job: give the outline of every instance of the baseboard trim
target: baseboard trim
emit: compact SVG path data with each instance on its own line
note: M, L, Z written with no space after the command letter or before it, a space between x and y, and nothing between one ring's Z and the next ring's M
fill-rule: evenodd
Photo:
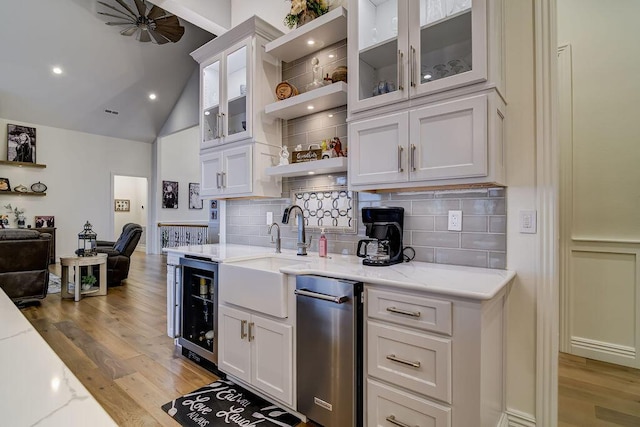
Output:
M536 427L536 420L532 415L524 413L519 411L513 410L508 410L503 414L506 415L506 419L507 424L503 424L504 415L498 427Z
M609 343L577 337L571 337L571 345L573 348L577 348L605 353L613 356L634 359L636 358L636 349L632 347L617 345Z

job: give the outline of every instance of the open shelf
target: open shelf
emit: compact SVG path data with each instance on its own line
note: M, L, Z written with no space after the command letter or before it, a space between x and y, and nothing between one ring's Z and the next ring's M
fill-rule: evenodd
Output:
M270 167L266 169L266 175L273 176L289 177L309 175L311 171L314 174L323 174L343 172L347 170L347 157L334 157L336 158L323 159L315 161L305 162L279 166Z
M347 84L341 81L312 90L265 106L265 114L271 116L283 119L291 119L322 111L347 104ZM313 105L313 110L308 110L306 105Z
M26 162L6 161L0 161L0 165L14 166L19 167L25 167L42 168L46 168L46 164L41 164Z
M6 191L0 191L0 195L8 195L27 196L46 196L46 193L26 192Z
M347 38L347 10L341 6L313 20L266 44L265 48L266 52L271 54L285 62L289 62L315 52L324 47L328 46L341 40ZM312 46L307 43L308 39L316 41Z

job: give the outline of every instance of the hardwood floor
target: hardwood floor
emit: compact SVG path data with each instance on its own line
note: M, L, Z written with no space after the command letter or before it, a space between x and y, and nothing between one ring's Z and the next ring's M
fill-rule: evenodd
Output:
M558 427L599 427L618 426L635 427L640 426L640 371L632 368L623 367L567 354L561 353L559 359L559 378Z
M48 295L39 307L22 308L23 313L53 349L118 424L124 426L174 426L179 425L160 408L164 403L196 389L217 379L214 375L183 357L174 350L173 340L166 335L166 273L165 258L160 255L147 255L136 252L133 257L129 277L125 285L108 289L108 297L90 297L76 303L72 300L61 299L60 294ZM52 271L59 275L60 269L58 264Z

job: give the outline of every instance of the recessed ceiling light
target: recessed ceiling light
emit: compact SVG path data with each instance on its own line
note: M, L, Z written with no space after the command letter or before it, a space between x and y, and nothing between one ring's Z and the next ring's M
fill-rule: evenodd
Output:
M59 67L58 68L57 66L52 68L52 72L55 74L62 74L63 70Z
M307 43L309 45L314 45L315 43L315 41L313 40L308 40Z
M333 58L336 56L333 54L329 54L328 56L329 58Z
M210 111L205 111L204 114L206 116L210 115Z
M316 173L314 171L310 171L309 170L308 175L313 175Z
M428 79L432 78L432 75L430 74L425 74L424 77L424 79Z
M152 93L150 94L149 95L149 99L154 100L157 98L156 94Z
M328 114L328 117L331 118L335 115L332 114Z
M314 106L312 105L308 105L307 108L309 110L313 110L314 108Z

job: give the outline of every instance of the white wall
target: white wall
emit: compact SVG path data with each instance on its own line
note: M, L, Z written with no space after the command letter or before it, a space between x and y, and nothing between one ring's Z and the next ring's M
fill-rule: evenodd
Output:
M26 209L27 224L34 225L34 215L55 215L57 246L57 256L73 253L77 248L77 236L87 219L93 226L93 230L97 232L99 239L111 240L113 232L112 219L113 212L111 182L113 174L151 177L151 144L135 141L118 139L0 118L0 129L6 130L8 123L31 126L36 128L37 136L37 163L45 164L47 168L20 168L8 166L0 166L0 176L10 179L12 187L19 184L29 187L38 180L49 186L45 197L12 196L0 193L0 211L8 203ZM6 144L0 144L0 159L6 159Z
M156 189L157 205L157 222L178 222L182 223L197 222L208 222L208 212L207 208L199 209L189 209L188 199L189 195L189 183L200 183L201 176L199 158L199 127L196 126L158 139L158 168L159 172L158 185ZM162 180L177 181L179 186L178 203L178 209L170 209L162 208Z
M284 25L284 17L289 13L291 6L290 1L273 0L269 1L263 0L244 0L240 1L231 1L231 21L232 27L237 25L254 15L258 16L284 33L292 31Z

